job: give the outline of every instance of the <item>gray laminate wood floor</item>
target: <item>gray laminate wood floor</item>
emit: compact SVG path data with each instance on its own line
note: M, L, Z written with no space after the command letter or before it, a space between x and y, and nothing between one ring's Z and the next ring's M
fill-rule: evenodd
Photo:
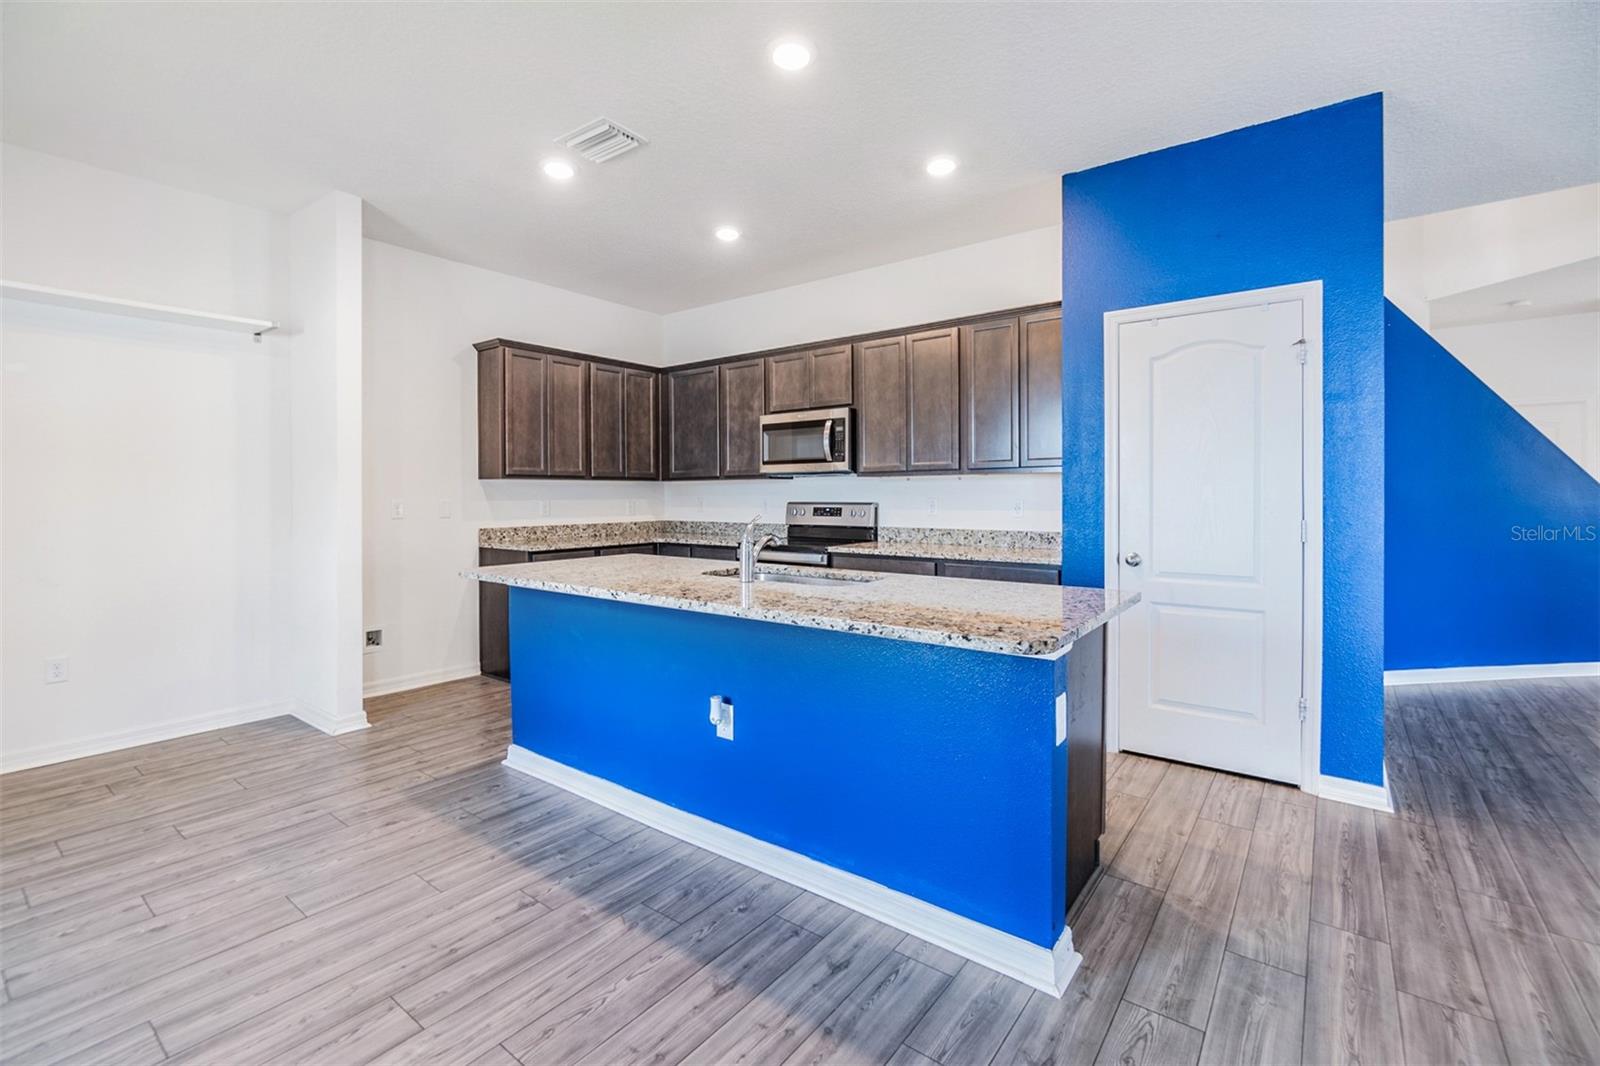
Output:
M288 718L243 726L0 777L0 1059L22 1063L312 1063L935 1062L950 1066L996 1062L1597 1062L1600 1044L1600 684L1587 680L1404 688L1391 692L1389 747L1395 816L1314 800L1283 787L1127 754L1112 758L1107 867L1072 923L1087 962L1058 1001L853 913L502 768L509 700L502 684L475 679L369 701L370 731L329 739Z

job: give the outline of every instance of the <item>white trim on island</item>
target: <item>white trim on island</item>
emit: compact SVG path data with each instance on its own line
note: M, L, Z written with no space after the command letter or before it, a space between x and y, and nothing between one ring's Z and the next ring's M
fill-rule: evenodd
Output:
M1039 946L887 887L676 808L513 744L508 749L504 765L584 798L686 842L785 881L967 958L1058 998L1083 960L1073 948L1071 928L1067 926L1053 949Z

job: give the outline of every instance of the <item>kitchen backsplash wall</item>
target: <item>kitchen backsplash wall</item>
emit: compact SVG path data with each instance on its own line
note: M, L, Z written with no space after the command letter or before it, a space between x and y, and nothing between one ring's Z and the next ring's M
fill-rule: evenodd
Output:
M855 501L879 503L880 525L961 528L994 528L1052 531L1060 530L1060 474L1056 470L1031 473L891 478L841 476L730 482L672 482L663 484L662 518L743 521L759 513L779 521L785 504L791 501Z

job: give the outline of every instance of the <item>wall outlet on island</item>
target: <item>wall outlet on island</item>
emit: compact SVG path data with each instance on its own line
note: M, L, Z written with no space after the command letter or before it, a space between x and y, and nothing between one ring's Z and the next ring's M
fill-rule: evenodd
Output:
M44 683L49 684L62 683L68 681L68 661L66 657L52 657L45 660L45 674Z
M710 721L715 726L716 736L720 739L732 741L734 726L734 707L732 701L720 696L711 696L710 701Z

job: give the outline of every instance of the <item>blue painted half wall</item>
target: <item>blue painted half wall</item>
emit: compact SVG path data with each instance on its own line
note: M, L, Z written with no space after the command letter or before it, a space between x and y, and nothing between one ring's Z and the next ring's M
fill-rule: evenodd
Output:
M1385 600L1385 663L1388 670L1600 661L1600 484L1396 307L1386 306L1387 394Z
M1321 773L1374 785L1383 781L1383 668L1384 438L1382 97L1373 95L1065 176L1063 180L1063 337L1064 359L1063 581L1068 584L1103 585L1103 316L1107 311L1320 279L1324 298L1324 614Z

